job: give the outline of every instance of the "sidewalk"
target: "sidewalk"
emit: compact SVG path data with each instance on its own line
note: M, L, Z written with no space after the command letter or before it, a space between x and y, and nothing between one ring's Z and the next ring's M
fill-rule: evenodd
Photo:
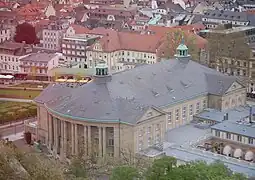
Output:
M2 139L7 139L7 137L9 141L16 141L24 138L24 132L18 132L20 133L13 134L6 136L2 137Z

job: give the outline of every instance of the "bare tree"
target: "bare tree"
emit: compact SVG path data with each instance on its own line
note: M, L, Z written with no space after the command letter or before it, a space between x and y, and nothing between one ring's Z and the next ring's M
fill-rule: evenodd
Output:
M166 34L163 47L160 51L162 51L161 54L162 57L168 59L174 57L174 56L176 53L176 49L183 39L184 39L185 43L188 47L189 48L189 52L194 60L198 60L199 59L200 51L197 44L196 43L196 37L194 37L198 35L190 33L189 33L180 29L173 29Z

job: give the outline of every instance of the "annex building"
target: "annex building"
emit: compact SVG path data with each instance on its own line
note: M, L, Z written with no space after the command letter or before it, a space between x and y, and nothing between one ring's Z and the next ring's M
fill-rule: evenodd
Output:
M136 68L114 74L109 74L105 61L95 65L95 74L92 81L86 84L74 87L66 86L65 83L54 83L48 86L35 100L38 107L38 138L44 143L57 155L63 158L82 153L103 156L107 155L117 157L126 151L136 153L156 144L161 144L164 140L166 131L188 123L192 120L193 116L201 112L207 108L216 109L221 111L244 105L246 102L246 88L241 84L237 78L225 75L214 70L201 65L191 60L189 55L187 46L182 42L177 49L176 58L163 61L153 64L140 66Z

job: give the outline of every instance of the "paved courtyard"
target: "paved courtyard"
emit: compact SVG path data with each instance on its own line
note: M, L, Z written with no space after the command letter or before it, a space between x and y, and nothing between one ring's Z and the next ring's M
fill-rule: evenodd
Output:
M210 137L211 135L210 129L201 129L194 126L194 124L190 124L188 125L182 126L178 128L168 131L166 135L166 140L170 145L169 147L164 149L164 151L167 156L171 156L176 158L182 162L200 161L204 161L208 163L211 163L217 160L221 161L234 172L243 173L253 177L255 176L255 164L247 162L248 161L239 160L210 152L206 151L196 148L196 145L200 142Z
M205 139L211 135L211 133L210 129L202 129L194 127L194 124L187 124L189 125L182 126L178 128L173 129L168 131L166 135L166 141L170 143L172 143L177 146L188 147L193 146L191 145L196 144L201 141Z

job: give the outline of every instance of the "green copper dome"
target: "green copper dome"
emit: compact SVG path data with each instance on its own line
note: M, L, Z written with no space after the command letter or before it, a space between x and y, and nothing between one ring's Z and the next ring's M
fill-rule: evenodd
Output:
M183 51L188 50L188 47L184 44L180 44L177 48L177 50L185 50Z
M179 58L183 58L191 56L188 54L188 47L185 45L184 38L182 38L181 44L177 47L175 57Z

